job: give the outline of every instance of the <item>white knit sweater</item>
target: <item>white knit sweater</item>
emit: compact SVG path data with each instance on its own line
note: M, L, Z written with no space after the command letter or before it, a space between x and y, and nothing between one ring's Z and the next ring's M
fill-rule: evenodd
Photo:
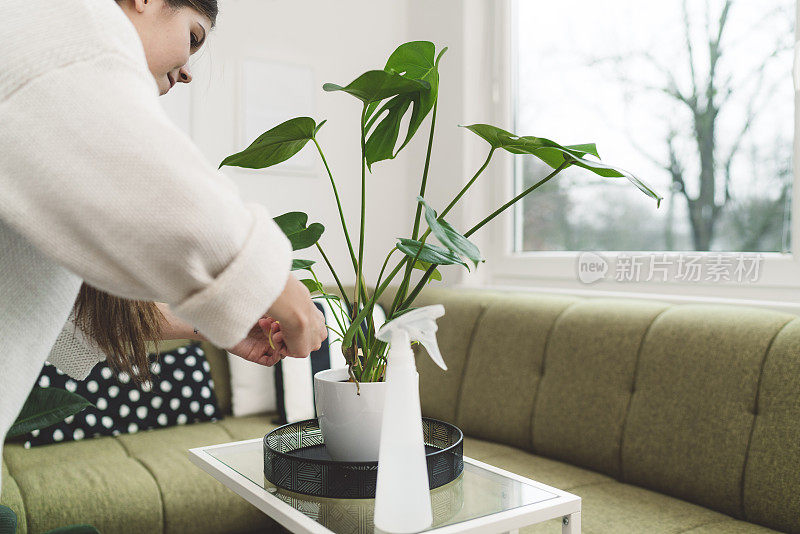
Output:
M68 318L82 281L118 296L167 302L176 315L199 328L213 343L226 348L240 341L281 292L289 275L290 245L262 206L243 203L233 186L168 119L159 104L157 86L148 69L142 44L132 24L113 0L4 0L0 25L0 291L0 439L6 435ZM75 378L83 378L102 355L72 346L53 362ZM64 334L59 342L77 344Z

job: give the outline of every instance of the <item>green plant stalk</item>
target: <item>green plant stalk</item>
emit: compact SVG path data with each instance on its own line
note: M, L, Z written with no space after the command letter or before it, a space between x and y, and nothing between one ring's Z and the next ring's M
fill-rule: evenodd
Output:
M335 181L321 147L315 138L312 139L318 150L329 177L330 181L335 197L343 231L347 244L354 270L357 273L357 261L349 233ZM365 284L362 279L361 292L361 298L366 299ZM352 306L344 293L340 283L339 288L348 306ZM329 262L328 264L332 272L334 271ZM335 278L336 273L333 273Z
M432 116L428 143L425 163L420 187L419 196L424 197L426 190L427 181L430 164L437 112L438 104L438 97L432 111ZM410 283L410 277L422 248L421 246L413 262L407 263L403 279L400 287L396 296L401 295L400 301L404 299ZM422 210L422 205L418 202L417 204L413 229L412 234L412 239L416 240L418 236ZM396 306L398 300L396 297L392 305L393 310Z
M391 281L403 266L405 262L401 261L392 271L387 278L376 290L371 299L369 300L361 311L352 322L350 329L355 328L354 324L360 323L366 316L369 312L371 314L375 303L388 286Z
M327 265L330 271L333 276L344 301L349 310L350 304L349 300L347 297L346 293L338 276L328 257L327 257L318 241L316 246L320 254Z
M501 213L530 193L554 177L563 170L571 165L573 161L565 161L551 173L544 178L521 193L503 205L474 226L464 234L464 237L468 237L496 217ZM425 273L408 298L402 304L397 311L402 311L411 305L437 266L433 264ZM389 321L394 315L387 318Z
M361 313L355 318L353 322L360 321L369 313L371 318L372 310L376 301L385 290L400 270L411 259L405 255L398 263L388 276L386 280L377 288L373 296L364 307ZM485 162L459 194L448 206L445 212L450 210L464 193L475 181L486 168L490 162L494 149L492 149ZM416 293L397 307L393 306L387 318L388 321L395 316L397 311L402 311L408 307L408 302L413 302L420 290L415 288ZM438 265L432 265L426 272L420 282L424 286L432 273ZM429 228L423 235L421 240L425 240L431 232ZM415 263L411 263L412 268ZM394 299L397 300L397 294ZM420 284L416 286L419 288Z
M410 283L410 273L422 249L421 245L413 262L407 265L407 269L403 281L393 302L388 316L393 317L395 312L399 310L404 309L402 304L406 298L408 287ZM496 149L492 146L485 161L479 169L437 218L441 220L455 205L463 196L488 166ZM424 244L427 237L432 232L429 228L423 235L420 240ZM422 206L418 202L417 213L420 214ZM415 222L415 231L417 226Z
M381 281L386 268L388 264L389 260L393 254L397 249L395 246L389 253L386 258L383 264L377 279L376 283L376 287L380 287ZM373 355L376 354L375 350L375 346L378 341L373 338L373 342L370 348L369 355L370 353L369 359L366 360L365 365L366 368L370 368L373 363ZM369 304L371 310L375 305L371 301L367 303ZM376 335L376 332L372 331L373 335Z
M554 171L538 182L525 190L513 198L466 232L465 231L464 237L468 237L501 213L542 185L543 185L558 174L563 170L572 165L572 160L567 160L557 167Z
M496 149L492 147L484 163L476 173L457 195L448 205L439 216L440 219L445 216L455 205L473 184L476 180L488 166L490 162L494 152Z
M319 287L323 287L313 269L310 266L307 270L310 272L313 278L317 283ZM341 320L338 315L334 313L334 317L341 331L345 330L344 326ZM323 289L319 291L325 296L329 296L330 295ZM326 325L331 329L331 325L327 325L327 321L326 320ZM341 307L341 303L337 303Z
M356 258L350 237L337 188L331 171L328 165L327 161L319 144L315 138L312 139L317 148L322 160L328 174L336 201L344 234L353 265L354 269L356 269Z
M360 227L358 255L358 260L356 268L356 292L354 300L354 307L352 312L354 315L358 314L359 306L359 298L361 287L363 264L363 252L364 246L365 224L366 196L365 197L366 181L365 135L365 118L367 107L365 103L362 111L360 123L361 137L361 200Z
M391 257L396 250L398 250L395 246L389 253L386 258L379 273L376 284L376 287L379 287L385 270L388 264L388 262Z
M333 267L318 242L315 244L323 258L326 262L337 283L339 289L346 303L348 301L343 288ZM341 331L344 332L347 330L344 326L339 317L334 312L334 316ZM312 268L306 269L309 271L314 279L320 287L323 287ZM358 334L363 343L366 343L366 338L364 338L363 333L359 331ZM345 316L350 316L341 306L341 302L337 301L337 303L342 310ZM323 290L320 290L323 295L330 295ZM361 367L361 363L358 359L359 367ZM344 338L343 332L340 337Z

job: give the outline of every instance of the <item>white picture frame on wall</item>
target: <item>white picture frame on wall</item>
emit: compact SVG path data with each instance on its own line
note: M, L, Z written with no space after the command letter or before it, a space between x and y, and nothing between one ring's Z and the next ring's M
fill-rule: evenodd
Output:
M241 98L239 128L239 145L243 148L249 146L255 139L266 131L289 119L302 116L314 117L315 102L314 98L315 82L313 69L308 66L255 58L246 58L241 60L240 77ZM317 166L313 151L306 146L299 153L288 160L264 170L274 172L287 173L314 174Z

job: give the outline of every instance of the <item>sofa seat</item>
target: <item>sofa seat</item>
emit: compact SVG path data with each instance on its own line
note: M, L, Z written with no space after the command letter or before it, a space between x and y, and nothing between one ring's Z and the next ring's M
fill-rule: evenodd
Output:
M276 426L272 422L273 414L243 417L228 417L220 421L25 449L18 443L6 443L2 500L18 513L20 534L32 534L74 523L91 523L105 534L140 532L157 533L207 533L288 532L190 462L186 450L201 446L260 437ZM465 437L464 454L475 459L576 494L583 498L582 528L586 534L642 532L658 534L772 533L776 531L734 519L696 505L655 492L618 482L606 475L533 454L511 446ZM560 520L521 529L525 534L556 533L561 531Z
M282 532L280 526L189 461L187 450L195 447L260 437L276 426L272 422L273 414L243 417L228 417L217 422L201 423L109 437L97 438L25 449L20 443L8 442L4 447L2 503L14 509L18 517L18 534L33 534L72 524L91 523L104 534L156 533L175 534L189 533L206 534L258 532Z
M506 445L465 437L464 455L572 493L582 497L582 532L587 534L637 533L660 534L719 534L741 533L764 534L778 532L752 523L739 521L723 514L659 493L616 481L605 475L537 455ZM519 530L526 534L561 533L561 520L553 520Z

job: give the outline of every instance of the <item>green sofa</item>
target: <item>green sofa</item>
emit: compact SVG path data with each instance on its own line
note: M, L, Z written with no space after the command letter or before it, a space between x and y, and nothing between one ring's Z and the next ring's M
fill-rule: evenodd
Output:
M444 303L446 314L439 322L439 342L449 370L442 372L426 357L418 359L423 410L429 416L454 422L464 430L466 455L574 493L583 498L582 528L585 533L735 533L800 532L800 318L755 308L724 306L671 305L654 301L587 299L560 296L440 289L423 292L418 304ZM104 533L187 533L282 532L280 527L188 461L187 448L261 436L274 427L268 414L119 436L29 449L7 442L4 452L2 502L18 512L21 532L33 533L68 524L92 523ZM222 410L230 409L230 385L225 355L206 346ZM527 528L523 532L561 532L558 521Z

